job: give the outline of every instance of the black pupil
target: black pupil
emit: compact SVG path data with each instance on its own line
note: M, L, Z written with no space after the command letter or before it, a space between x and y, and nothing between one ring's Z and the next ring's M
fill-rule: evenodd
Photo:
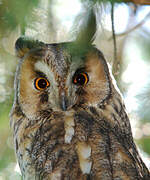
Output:
M79 76L78 74L76 78L77 84L81 85L85 85L84 84L86 80L84 75L83 74L79 74Z
M45 79L40 79L38 82L38 84L39 88L43 89L47 87L47 83Z

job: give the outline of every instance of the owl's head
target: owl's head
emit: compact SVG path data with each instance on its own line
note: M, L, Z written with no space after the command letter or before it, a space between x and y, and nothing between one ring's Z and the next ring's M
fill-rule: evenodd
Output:
M89 45L86 47L81 47L75 43L44 44L44 43L36 41L31 41L23 38L19 38L16 43L16 48L17 54L20 59L20 61L16 75L16 101L20 106L23 112L27 117L34 118L38 115L38 112L50 109L54 111L67 111L73 108L86 107L92 105L94 106L99 104L105 100L109 94L110 89L108 68L104 58L101 52L94 47Z

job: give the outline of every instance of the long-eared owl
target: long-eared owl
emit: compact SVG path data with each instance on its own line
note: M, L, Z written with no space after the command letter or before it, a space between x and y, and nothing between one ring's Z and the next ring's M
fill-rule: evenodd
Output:
M146 180L150 179L149 171L141 159L134 144L129 121L122 98L117 89L107 64L102 53L92 45L88 45L84 48L72 42L53 44L48 44L23 38L19 38L16 43L16 49L17 55L20 59L17 69L15 79L15 93L14 104L10 115L16 154L23 178L26 180L86 180Z

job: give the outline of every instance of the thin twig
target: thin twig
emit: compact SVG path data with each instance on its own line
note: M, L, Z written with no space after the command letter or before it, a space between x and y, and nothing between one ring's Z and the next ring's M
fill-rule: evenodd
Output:
M117 51L116 38L115 32L114 19L114 2L112 2L111 5L111 20L112 24L111 22L112 28L112 35L114 47L114 62L117 58Z
M142 26L150 16L150 11L143 19L142 21L130 29L122 33L120 33L116 34L116 37L119 37L124 36L128 34ZM109 40L114 39L113 36L108 39Z
M114 18L114 5L115 5L113 1L111 4L111 15L112 29L112 34L114 49L114 57L112 69L113 74L116 75L118 74L118 65L117 52L117 48L116 37L115 33Z

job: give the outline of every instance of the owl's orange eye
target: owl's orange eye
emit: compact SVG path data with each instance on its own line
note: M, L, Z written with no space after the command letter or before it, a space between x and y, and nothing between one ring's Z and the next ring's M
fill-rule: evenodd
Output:
M73 78L73 83L77 85L86 85L88 83L89 79L88 74L86 73L82 73L84 72L76 74L75 75Z
M48 86L49 88L50 84L49 81L45 78L41 77L37 78L36 77L34 84L35 88L39 90L45 90Z

